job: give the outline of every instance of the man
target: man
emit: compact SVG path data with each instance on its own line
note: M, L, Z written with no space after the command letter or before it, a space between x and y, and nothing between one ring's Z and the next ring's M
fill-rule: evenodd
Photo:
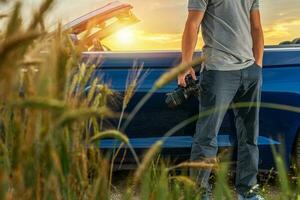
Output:
M203 54L206 59L203 65L202 79L201 83L200 112L215 108L216 110L209 116L198 120L192 148L191 157L191 161L208 160L215 157L218 149L217 140L217 135L226 111L232 103L249 102L246 107L237 107L233 109L235 117L235 123L237 131L238 147L238 153L236 175L236 187L239 199L264 199L256 193L259 153L257 143L259 128L259 107L261 92L263 52L264 46L263 33L260 18L259 4L258 0L189 0L189 12L183 36L182 47L182 63L188 63L192 60L198 36L198 30L201 23L202 33L205 45L203 49ZM204 193L202 199L209 199L211 195L211 188L208 182L211 170L200 170L196 171L192 170L191 172ZM182 86L186 86L185 79L186 75L191 74L194 79L196 79L195 71L191 68L185 73L178 76L178 84Z

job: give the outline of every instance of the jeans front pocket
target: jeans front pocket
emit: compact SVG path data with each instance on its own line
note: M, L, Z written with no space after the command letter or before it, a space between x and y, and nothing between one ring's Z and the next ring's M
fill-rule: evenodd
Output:
M262 77L262 67L258 65L255 62L253 65L249 67L247 71L248 75L248 78L251 80L260 80Z

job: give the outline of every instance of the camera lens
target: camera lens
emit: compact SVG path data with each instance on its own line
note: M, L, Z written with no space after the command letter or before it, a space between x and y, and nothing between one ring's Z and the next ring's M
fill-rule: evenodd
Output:
M186 97L183 89L181 88L171 93L167 94L166 103L169 107L175 107L180 105L183 104L183 103L186 99Z

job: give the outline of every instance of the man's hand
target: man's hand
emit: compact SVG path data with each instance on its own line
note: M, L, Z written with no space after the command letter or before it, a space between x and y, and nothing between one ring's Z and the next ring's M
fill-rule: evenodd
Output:
M255 62L259 67L263 67L263 63L261 62Z
M195 81L197 79L196 76L195 72L193 68L191 68L186 72L184 73L179 75L178 78L178 85L183 86L181 87L186 87L186 82L185 80L186 76L190 74Z

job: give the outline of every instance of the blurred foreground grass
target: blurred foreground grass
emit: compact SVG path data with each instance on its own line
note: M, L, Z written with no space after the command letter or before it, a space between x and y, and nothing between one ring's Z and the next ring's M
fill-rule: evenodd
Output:
M110 108L109 104L119 98L107 85L101 83L96 79L92 81L90 89L87 94L84 90L91 77L96 66L80 63L81 48L74 46L66 34L62 33L59 25L56 32L49 37L44 28L43 21L44 17L53 4L53 0L45 0L38 11L34 13L28 27L23 26L21 14L21 3L16 0L13 12L9 14L6 28L1 30L0 43L0 199L98 199L102 200L110 199L113 188L112 180L115 176L112 172L113 164L98 148L99 139L114 138L122 141L122 145L130 146L127 136L119 131L121 120L118 127L108 130L103 127L107 120L121 117L137 86L140 75L139 70L135 70L135 75L129 80L123 101L123 113L116 113ZM163 142L159 141L149 150L135 172L129 175L123 185L122 199L195 199L200 199L195 182L188 177L187 168L192 167L200 168L213 167L216 173L215 199L234 199L227 182L227 164L183 163L174 167L167 166L158 158ZM280 189L278 199L296 199L300 189L300 184L291 186L283 160L276 153L276 159L280 182ZM161 87L179 73L184 70L186 66L180 66L160 78L155 87ZM175 169L183 170L181 174L175 173Z

